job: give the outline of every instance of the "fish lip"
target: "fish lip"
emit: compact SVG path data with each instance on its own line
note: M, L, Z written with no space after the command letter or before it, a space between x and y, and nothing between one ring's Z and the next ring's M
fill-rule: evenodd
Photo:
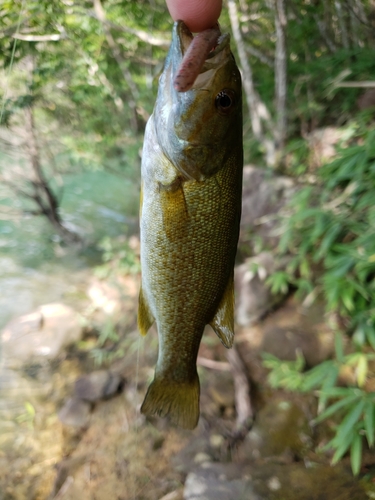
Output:
M182 58L188 48L194 37L192 33L187 26L182 20L177 20L174 24L172 35L172 43L175 42L179 47Z

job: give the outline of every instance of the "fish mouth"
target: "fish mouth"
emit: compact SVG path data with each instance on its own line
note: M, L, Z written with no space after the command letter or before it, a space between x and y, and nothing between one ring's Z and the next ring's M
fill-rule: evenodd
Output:
M210 51L199 72L191 89L203 89L210 84L208 83L214 75L216 70L226 62L230 52L230 36L228 33L222 34L218 23L214 28L218 30L219 34L215 47ZM176 74L177 70L181 63L194 38L195 37L183 21L178 21L174 24L172 36L172 45L174 45L174 69L173 73Z
M180 47L181 55L183 57L195 37L183 21L177 21L174 26L172 37L173 40L178 39ZM218 23L213 27L218 30L220 34L218 38L217 43L214 48L210 53L207 59L213 58L225 48L229 43L229 34L221 34L220 27Z

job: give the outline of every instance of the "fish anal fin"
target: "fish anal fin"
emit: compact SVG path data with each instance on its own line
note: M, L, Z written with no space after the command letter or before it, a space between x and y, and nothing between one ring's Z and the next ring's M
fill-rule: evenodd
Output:
M181 427L187 429L194 429L198 423L199 417L199 403L200 389L198 375L196 375L192 381L184 382L176 382L156 376L153 382L149 387L141 408L142 413L149 416L156 415L162 417L169 417L172 422Z
M232 272L227 285L214 317L209 324L213 329L223 344L227 348L232 348L234 337L234 278Z
M147 302L144 296L142 288L141 289L139 295L137 320L139 332L144 336L145 336L155 320L151 312Z

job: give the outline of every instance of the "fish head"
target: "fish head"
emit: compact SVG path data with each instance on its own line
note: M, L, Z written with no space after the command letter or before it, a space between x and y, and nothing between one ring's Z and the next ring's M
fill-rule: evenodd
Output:
M229 154L235 149L242 151L242 99L241 76L231 51L229 34L221 35L218 40L217 45L210 53L203 65L191 89L185 92L178 92L174 87L174 80L184 55L193 38L192 34L182 21L177 21L174 25L171 45L159 83L158 95L154 112L155 127L159 145L166 156L185 180L201 181L214 175L223 167Z

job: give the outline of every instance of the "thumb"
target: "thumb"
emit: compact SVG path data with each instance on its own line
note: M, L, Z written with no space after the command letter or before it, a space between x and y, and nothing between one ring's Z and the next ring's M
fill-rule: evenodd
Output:
M222 0L166 0L167 6L173 20L183 20L185 23L192 32L199 32L214 26L220 15L222 7Z

